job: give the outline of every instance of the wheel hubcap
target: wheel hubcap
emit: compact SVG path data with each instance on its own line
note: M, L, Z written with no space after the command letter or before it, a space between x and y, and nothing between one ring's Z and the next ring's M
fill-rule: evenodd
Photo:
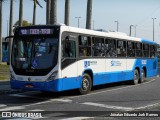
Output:
M139 80L138 75L136 72L135 77L135 82L138 82L138 78Z
M89 85L89 83L87 79L88 78L84 78L83 83L82 81L82 86L83 90L87 90Z

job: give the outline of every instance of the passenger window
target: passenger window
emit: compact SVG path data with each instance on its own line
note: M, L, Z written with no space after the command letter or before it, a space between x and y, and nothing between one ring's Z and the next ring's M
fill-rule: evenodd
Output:
M142 57L142 43L136 43L136 57Z
M121 40L118 40L117 43L117 57L126 57L126 42Z
M67 57L76 58L76 42L72 40L69 39L69 36L66 36L65 40L62 40L62 55L63 57Z
M116 46L116 40L112 39L106 39L105 41L106 53L106 57L117 57Z
M92 50L93 52L93 56L95 56L100 57L105 56L105 52L104 39L103 38L93 37L93 42L92 40L93 44Z
M149 57L149 45L147 44L143 44L143 57Z
M79 36L79 55L80 57L84 57L91 56L91 38L87 36Z
M153 58L156 56L156 49L155 45L150 45L150 57Z
M127 44L127 57L135 57L135 46L134 42L132 42L128 41Z

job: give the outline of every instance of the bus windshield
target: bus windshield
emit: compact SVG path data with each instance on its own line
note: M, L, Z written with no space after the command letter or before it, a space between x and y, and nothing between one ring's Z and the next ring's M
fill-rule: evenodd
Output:
M51 68L52 68L57 64L58 52L58 39L49 37L45 36L47 37L23 37L15 38L13 43L12 58L11 62L13 67L13 68L17 69L40 70L45 70Z

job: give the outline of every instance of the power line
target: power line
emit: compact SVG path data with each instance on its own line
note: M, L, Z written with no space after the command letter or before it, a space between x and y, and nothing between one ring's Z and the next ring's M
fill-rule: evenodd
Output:
M147 17L137 24L138 25L139 25L143 23L148 19L150 19L151 16L157 11L158 11L159 8L160 10L160 6L158 7L151 12Z

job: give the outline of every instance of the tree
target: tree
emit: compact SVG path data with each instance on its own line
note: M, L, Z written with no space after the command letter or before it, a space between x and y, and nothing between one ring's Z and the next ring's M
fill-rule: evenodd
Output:
M51 6L50 19L50 24L56 24L57 22L57 0L51 0Z
M69 26L69 22L70 10L70 0L65 0L65 19L64 23Z
M51 5L51 0L45 0L46 4L46 24L50 24L50 17Z
M39 7L43 8L39 2L38 0L33 0L34 4L33 13L33 25L37 24L36 23L36 5L41 6Z
M0 0L0 65L2 61L2 10L3 2L7 0Z
M12 36L13 34L13 0L10 0L10 16L9 29L9 36ZM11 56L10 57L11 53L12 43L12 39L9 40L9 45L8 56L8 60L7 64L10 64Z
M23 0L20 0L19 7L19 26L22 26L23 16Z
M23 20L22 21L21 27L22 26L29 26L33 24L28 22L29 21ZM20 20L16 21L15 25L14 23L15 28L12 30L15 31L16 26L19 26L20 22L19 21Z
M86 22L86 29L91 29L91 25L92 15L92 0L88 0L87 5L87 9Z
M2 61L2 4L3 0L0 0L0 65Z

